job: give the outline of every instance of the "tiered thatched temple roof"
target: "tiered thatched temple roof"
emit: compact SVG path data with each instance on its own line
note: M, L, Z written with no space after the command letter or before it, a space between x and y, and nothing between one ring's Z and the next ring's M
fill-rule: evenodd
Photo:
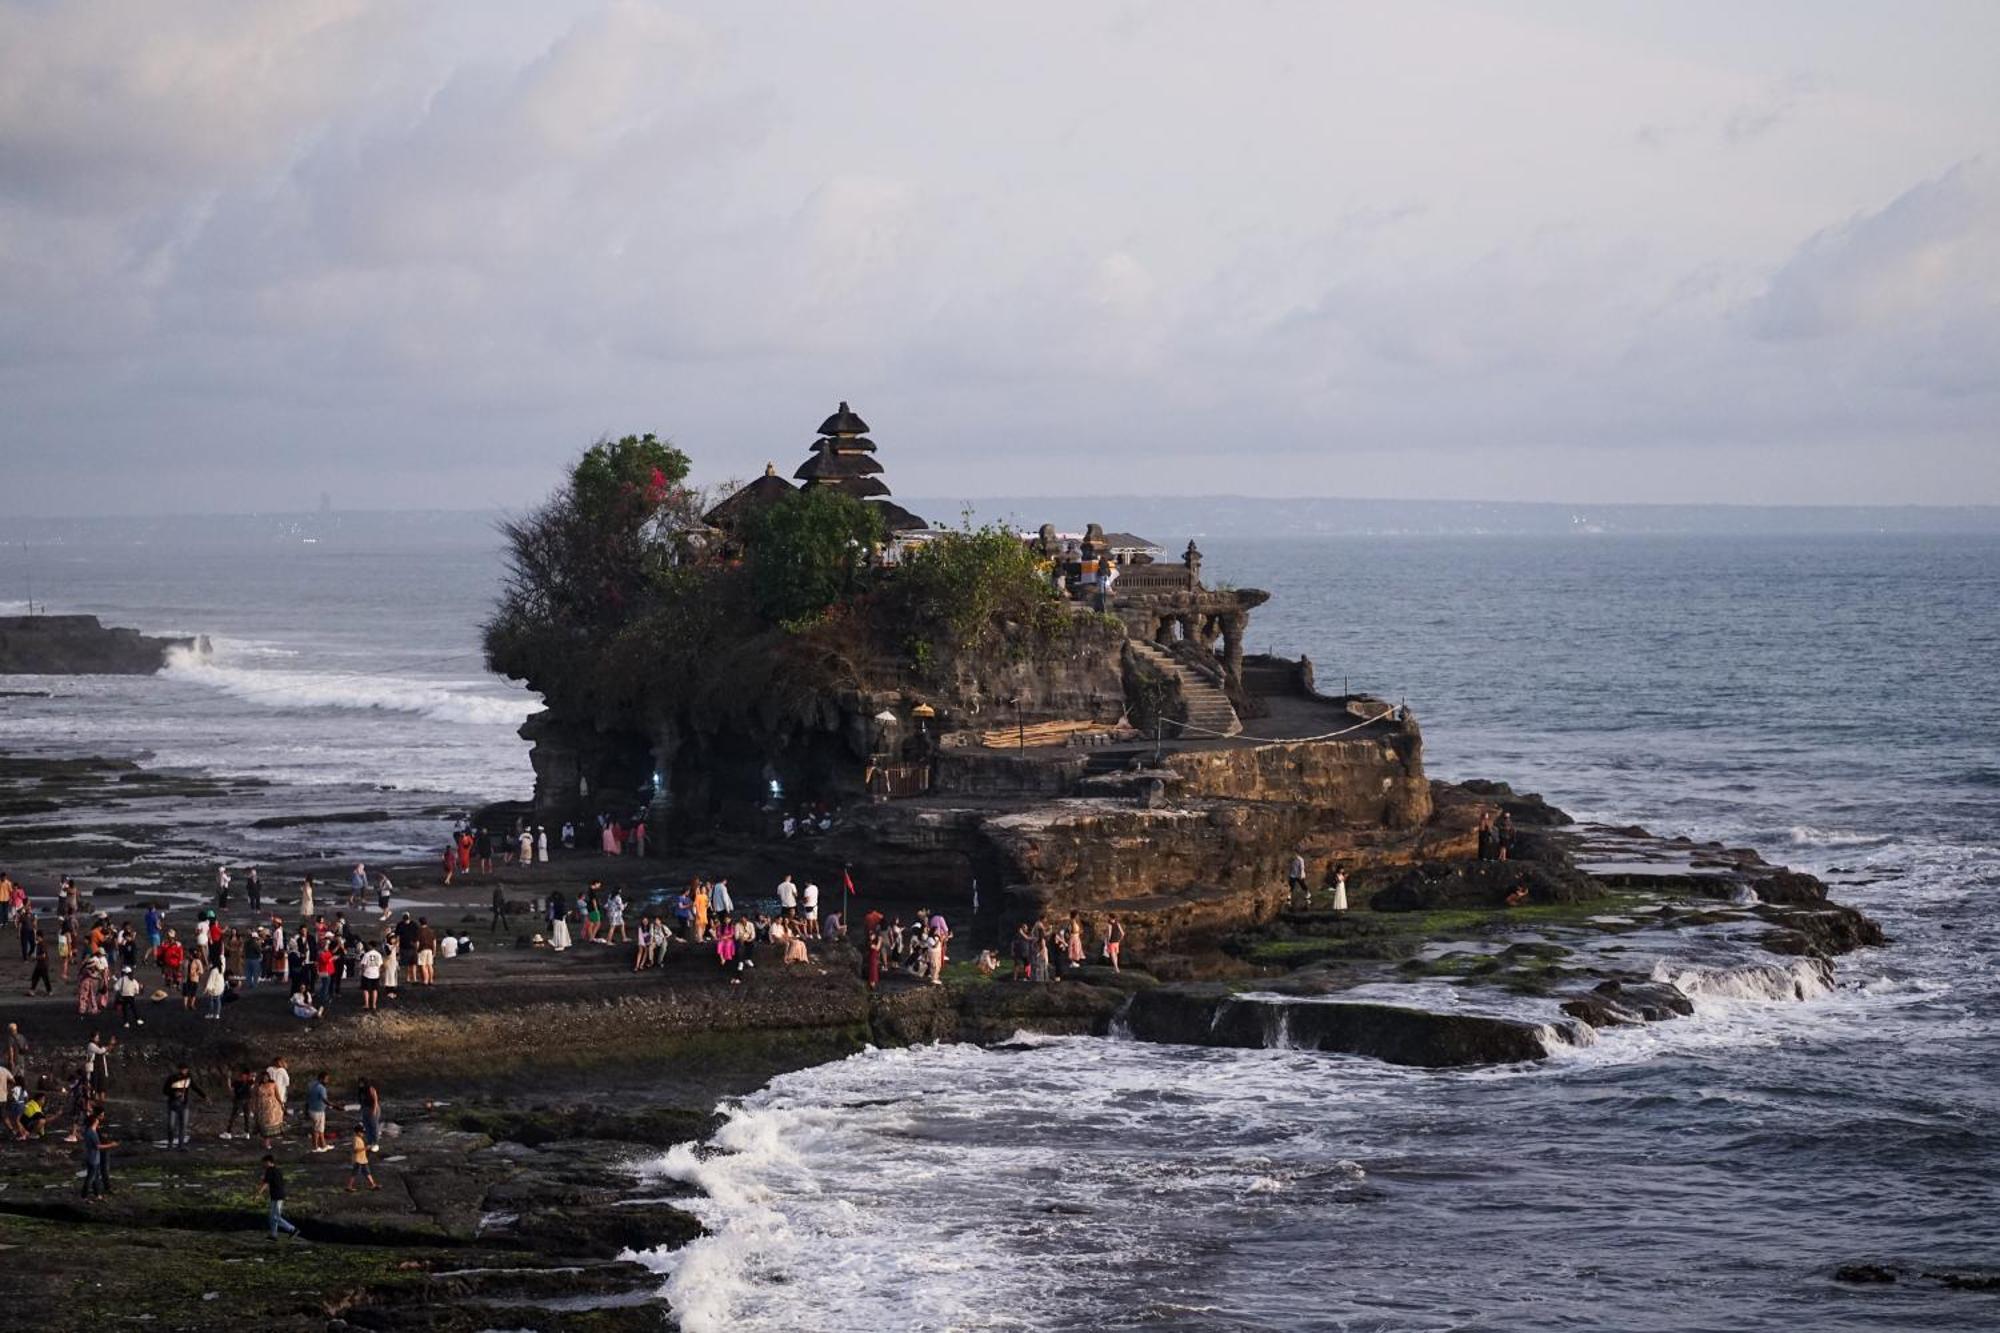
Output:
M895 533L928 528L927 521L888 499L891 490L881 478L883 466L874 456L878 446L867 437L868 425L844 400L822 423L808 458L792 474L808 488L830 487L869 504L880 513L885 531ZM729 528L793 489L767 464L766 474L726 498L705 517L712 526Z

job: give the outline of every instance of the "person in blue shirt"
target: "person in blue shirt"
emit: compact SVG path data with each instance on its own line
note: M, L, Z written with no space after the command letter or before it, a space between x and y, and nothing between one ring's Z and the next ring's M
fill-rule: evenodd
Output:
M314 1152L329 1151L332 1146L326 1132L326 1118L330 1096L325 1082L327 1075L325 1070L315 1072L306 1092L305 1109L311 1134L311 1147Z
M149 944L149 952L156 952L160 946L163 938L163 918L156 904L149 904L144 920L144 927Z
M108 1173L108 1152L119 1145L103 1137L102 1112L92 1112L87 1119L83 1139L85 1174L81 1194L87 1201L101 1198L109 1194Z

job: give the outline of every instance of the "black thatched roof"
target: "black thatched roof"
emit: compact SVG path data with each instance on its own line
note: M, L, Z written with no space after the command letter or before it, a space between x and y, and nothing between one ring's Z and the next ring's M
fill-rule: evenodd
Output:
M748 515L775 503L796 489L775 473L774 465L767 464L765 473L722 500L704 516L704 521L714 527L728 529L743 521Z
M815 479L807 483L808 487L821 487L836 490L857 498L888 495L891 489L882 481L874 477L860 476L856 477L832 477Z
M883 471L882 463L865 454L849 454L829 449L816 450L792 475L799 479L828 481L876 475Z
M829 416L820 426L819 433L823 436L852 436L865 435L869 429L866 423L850 409L847 402L841 401L835 414Z
M926 520L890 500L877 499L867 502L881 514L884 530L891 533L927 528L931 526Z

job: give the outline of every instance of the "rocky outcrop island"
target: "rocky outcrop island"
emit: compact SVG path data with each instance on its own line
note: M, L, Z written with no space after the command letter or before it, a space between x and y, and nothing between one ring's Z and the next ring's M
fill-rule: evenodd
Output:
M1147 960L1142 994L1123 976L1089 1021L1157 1040L1312 1046L1427 1066L1535 1059L1602 1026L1687 1013L1685 989L1608 938L1667 927L1728 986L1803 996L1826 983L1825 958L1881 937L1871 921L1826 901L1824 886L1737 850L1655 840L1642 830L1577 828L1563 812L1499 783L1442 784L1425 775L1422 731L1412 710L1371 695L1322 693L1311 660L1246 653L1249 621L1268 593L1210 583L1193 540L1175 553L1133 533L934 525L894 504L868 424L842 402L788 482L776 470L716 497L685 490L687 457L649 436L591 449L550 505L512 527L513 579L486 636L491 666L540 690L549 707L526 724L537 781L532 809L489 811L488 819L582 826L643 817L675 853L782 874L794 860L845 867L870 900L941 909L956 923L959 956L989 946L1003 958L1023 927L1071 925L1097 940L1114 918L1129 950ZM1008 1022L931 998L875 1014L901 1040L977 1034ZM1385 1000L1378 984L1427 980L1483 997L1440 1014L1409 990ZM1714 930L1714 947L1686 942L1688 924Z
M205 638L147 636L133 629L104 626L95 615L38 615L0 616L0 675L145 675L160 671L172 649L206 651Z

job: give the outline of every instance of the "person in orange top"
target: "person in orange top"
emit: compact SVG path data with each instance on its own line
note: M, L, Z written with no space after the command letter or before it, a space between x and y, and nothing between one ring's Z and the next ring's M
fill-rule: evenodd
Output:
M364 1127L360 1124L355 1124L351 1144L351 1173L346 1188L347 1192L353 1192L358 1182L365 1179L372 1190L381 1188L373 1176L369 1158L369 1148Z

